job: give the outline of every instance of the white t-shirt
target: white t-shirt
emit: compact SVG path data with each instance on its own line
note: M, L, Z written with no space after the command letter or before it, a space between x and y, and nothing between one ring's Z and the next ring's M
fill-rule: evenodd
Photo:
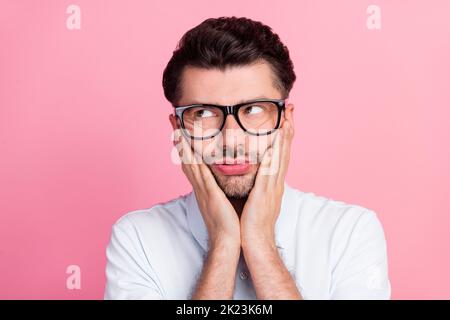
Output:
M293 277L304 299L390 299L391 289L388 273L386 244L383 229L375 212L360 206L348 204L291 188L286 183L280 212L275 229L276 244L281 258ZM208 234L193 191L169 202L157 204L151 208L133 211L120 218L113 227L110 242L106 251L107 255L105 299L190 299L199 278L207 252ZM234 299L257 299L250 274L241 253L236 275Z

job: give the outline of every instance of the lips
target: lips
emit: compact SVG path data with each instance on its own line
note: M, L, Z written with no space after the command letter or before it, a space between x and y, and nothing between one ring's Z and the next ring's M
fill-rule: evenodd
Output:
M243 175L249 172L251 166L248 160L242 159L226 159L226 160L220 163L216 163L212 165L215 169L225 175Z

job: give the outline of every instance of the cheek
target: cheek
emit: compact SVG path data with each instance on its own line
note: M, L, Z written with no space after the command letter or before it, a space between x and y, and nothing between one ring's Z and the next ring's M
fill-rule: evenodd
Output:
M254 154L263 155L266 150L272 145L275 134L259 136L248 136L240 142L245 145L245 149L248 154ZM216 154L216 152L222 152L222 139L221 141L219 137L206 140L193 140L193 148L196 153L203 156L221 156Z
M210 139L206 140L194 140L193 144L193 148L196 153L201 155L204 156L210 156L214 155L214 151L216 148L216 139Z
M249 139L249 152L254 154L256 153L259 155L261 155L272 145L274 136L272 133L271 135L259 136L254 136Z

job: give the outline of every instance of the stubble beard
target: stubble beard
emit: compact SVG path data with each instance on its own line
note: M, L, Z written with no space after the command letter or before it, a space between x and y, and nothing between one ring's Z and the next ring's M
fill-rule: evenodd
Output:
M222 175L218 174L211 170L216 181L218 185L224 193L228 198L233 198L238 199L247 198L254 185L256 179L257 169L256 172L250 172L244 175Z

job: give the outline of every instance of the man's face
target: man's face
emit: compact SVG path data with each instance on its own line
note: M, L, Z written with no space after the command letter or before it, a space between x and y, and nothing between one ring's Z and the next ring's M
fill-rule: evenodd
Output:
M261 136L249 135L242 130L233 116L229 115L220 134L212 138L204 140L192 140L193 150L203 158L208 165L219 186L228 198L242 198L247 196L252 189L263 153L272 145L275 133ZM189 66L184 69L181 81L182 95L178 105L186 105L198 103L224 105L231 105L257 99L282 99L281 93L274 85L274 74L267 63L261 63L250 65L230 68L223 71L216 69L210 70ZM172 113L169 118L174 129L180 129L180 123ZM288 105L285 112L291 112L292 105ZM284 113L281 118L280 126L284 120ZM214 158L213 163L208 159ZM239 164L231 164L236 161Z

